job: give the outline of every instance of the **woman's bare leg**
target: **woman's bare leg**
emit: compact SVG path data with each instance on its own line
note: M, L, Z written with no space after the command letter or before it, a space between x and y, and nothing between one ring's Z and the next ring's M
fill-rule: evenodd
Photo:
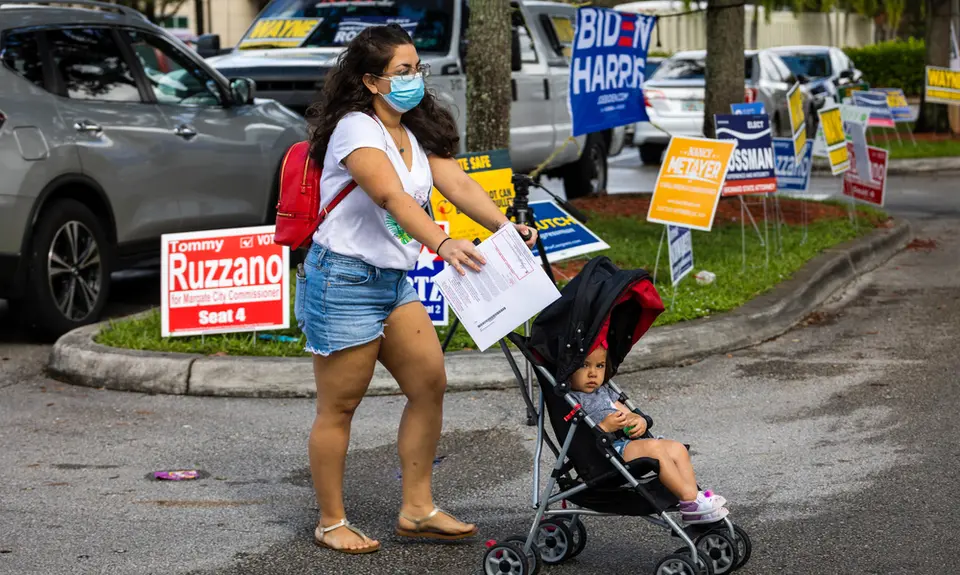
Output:
M314 355L314 371L317 390L316 415L309 438L309 457L311 472L321 515L321 525L326 527L334 524L345 518L343 498L343 485L345 462L348 447L352 417L371 381L379 350L380 340L337 352L327 357ZM333 548L364 548L376 542L366 541L345 527L340 527L323 535L323 541Z
M628 461L642 457L657 459L660 466L659 479L673 494L683 501L691 501L696 499L698 492L696 483L687 481L669 453L667 447L662 440L651 439L632 440L624 447L623 460Z
M380 347L380 361L396 380L407 399L398 433L398 448L402 471L403 502L400 513L417 520L434 510L431 483L433 464L442 426L443 397L446 387L446 379L443 354L437 334L422 304L414 302L398 308L387 318L384 337ZM466 533L473 530L474 525L462 523L442 513L421 524L421 528L429 526L451 534ZM415 524L401 517L398 525L405 529L415 529Z

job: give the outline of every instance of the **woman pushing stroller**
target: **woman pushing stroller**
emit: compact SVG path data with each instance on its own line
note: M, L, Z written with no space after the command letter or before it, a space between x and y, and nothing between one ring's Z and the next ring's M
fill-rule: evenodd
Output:
M723 497L708 491L699 491L688 451L684 445L674 440L643 438L647 428L647 421L640 415L632 411L619 401L619 395L608 386L609 374L607 367L607 342L603 339L596 343L580 367L570 378L571 393L581 405L581 409L605 432L612 433L623 430L628 439L617 439L612 446L625 462L644 457L659 460L659 481L678 498L682 521L688 524L711 523L721 520L728 514Z

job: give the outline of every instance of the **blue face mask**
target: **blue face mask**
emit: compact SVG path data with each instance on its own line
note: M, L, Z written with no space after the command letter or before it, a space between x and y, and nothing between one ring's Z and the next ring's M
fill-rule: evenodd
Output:
M416 74L412 78L390 77L391 90L389 94L381 94L384 100L395 110L401 114L407 112L417 106L423 98L425 89L422 75Z

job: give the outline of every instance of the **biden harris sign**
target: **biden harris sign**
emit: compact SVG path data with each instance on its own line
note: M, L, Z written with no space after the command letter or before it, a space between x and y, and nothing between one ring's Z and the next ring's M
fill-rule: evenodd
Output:
M582 6L577 13L577 27L572 56L569 93L569 104L573 126L573 136L578 136L640 121L648 121L642 93L642 84L645 79L647 52L656 17Z

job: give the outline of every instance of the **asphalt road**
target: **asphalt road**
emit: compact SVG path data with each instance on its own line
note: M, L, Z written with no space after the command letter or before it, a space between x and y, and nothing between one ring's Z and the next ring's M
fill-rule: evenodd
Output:
M306 465L305 442L313 412L312 401L152 396L75 387L51 381L41 371L49 347L29 344L7 329L0 344L0 484L0 574L122 574L259 575L299 573L478 573L485 539L521 533L529 524L533 431L523 424L523 407L516 391L457 393L446 396L444 433L435 478L438 504L482 527L481 537L472 543L437 545L402 543L391 536L400 490L394 435L403 400L392 397L367 398L359 409L353 434L346 486L350 519L385 544L375 556L349 557L316 549L309 538L317 516ZM890 210L915 222L920 238L935 240L935 248L906 250L794 331L754 348L712 357L687 367L651 370L619 380L656 420L654 431L691 444L700 483L727 496L733 519L750 533L755 551L743 574L954 573L960 511L949 491L960 477L958 357L960 314L960 237L960 189L954 176L890 179ZM650 574L658 559L679 546L662 531L636 518L587 518L587 549L569 564L544 569L544 573ZM147 478L153 470L201 468L205 478L191 482L156 482ZM111 309L118 314L152 303L150 294L123 295L121 289ZM147 287L150 277L128 285Z

